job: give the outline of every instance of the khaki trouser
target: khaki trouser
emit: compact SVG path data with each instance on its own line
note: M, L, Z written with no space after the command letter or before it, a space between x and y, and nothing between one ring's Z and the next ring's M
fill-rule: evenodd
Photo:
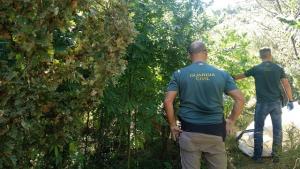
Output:
M180 151L182 169L200 169L201 161L201 155L204 155L208 169L226 169L227 167L227 160L225 148L225 144L223 141L222 137L217 136L191 132L185 132L183 131L180 135L179 139Z

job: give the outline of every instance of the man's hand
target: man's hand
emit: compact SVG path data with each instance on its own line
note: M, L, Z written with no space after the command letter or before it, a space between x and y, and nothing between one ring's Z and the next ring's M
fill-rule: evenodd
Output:
M180 133L183 131L177 126L172 126L174 127L170 127L171 132L172 136L172 138L174 141L178 141L177 140L180 135Z
M232 120L228 119L226 119L226 131L227 135L231 135L234 134L234 122Z
M287 106L288 110L292 110L294 107L292 100L291 102L290 100L287 104Z

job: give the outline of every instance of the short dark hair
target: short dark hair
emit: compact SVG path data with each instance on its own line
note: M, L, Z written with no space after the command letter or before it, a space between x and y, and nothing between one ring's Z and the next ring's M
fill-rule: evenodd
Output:
M263 48L259 50L260 58L264 59L268 57L271 53L271 49L269 48Z
M188 52L191 56L192 55L202 52L206 52L207 51L206 47L204 43L200 41L194 41L193 44L192 42L188 48Z

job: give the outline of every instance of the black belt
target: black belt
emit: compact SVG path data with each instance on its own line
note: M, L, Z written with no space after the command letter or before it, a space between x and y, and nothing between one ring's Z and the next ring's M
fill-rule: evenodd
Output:
M212 135L219 136L223 138L223 141L225 141L226 135L226 123L224 119L223 122L218 124L195 124L187 122L181 119L180 118L181 125L181 129L184 131L189 132L193 132L207 134Z

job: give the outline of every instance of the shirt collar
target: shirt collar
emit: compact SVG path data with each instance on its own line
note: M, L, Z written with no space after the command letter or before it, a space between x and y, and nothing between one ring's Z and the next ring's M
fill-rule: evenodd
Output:
M193 64L201 65L205 65L207 63L203 61L195 61L197 62L193 62Z

